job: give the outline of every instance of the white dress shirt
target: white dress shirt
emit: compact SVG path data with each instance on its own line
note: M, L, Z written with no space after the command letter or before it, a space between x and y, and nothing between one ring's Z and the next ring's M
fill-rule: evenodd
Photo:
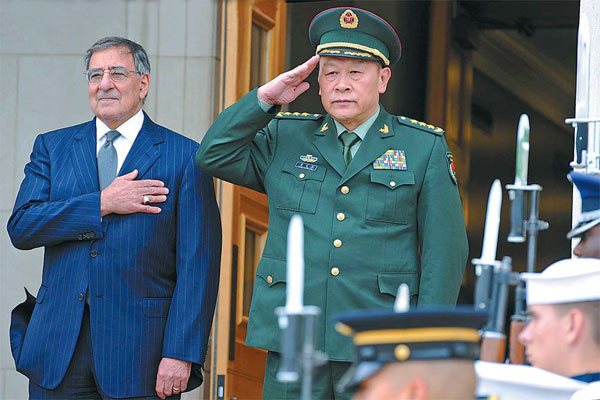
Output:
M142 127L144 120L144 115L141 108L136 114L115 129L121 134L113 142L118 158L117 171L120 171L121 167L137 136ZM99 150L106 140L106 135L111 129L102 121L98 118L96 118L96 125L97 139L96 154L98 154ZM122 171L128 173L132 171Z

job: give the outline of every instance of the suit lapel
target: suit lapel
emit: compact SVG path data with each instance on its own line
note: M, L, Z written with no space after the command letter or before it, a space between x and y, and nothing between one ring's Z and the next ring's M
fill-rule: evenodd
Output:
M340 176L344 176L345 166L342 154L342 149L337 138L337 133L334 121L329 115L327 115L315 133L315 138L313 142L314 145L320 153Z
M379 115L367 133L357 152L343 175L341 184L350 179L390 148L391 143L387 139L394 136L392 116L381 107Z
M73 135L74 141L70 154L71 161L73 166L79 187L83 193L91 193L99 190L96 150L96 139L95 118L89 123L82 125L80 129Z
M118 174L119 177L136 169L138 170L138 180L142 178L147 171L161 155L156 145L164 141L164 134L159 126L152 122L144 111L144 122L142 128L138 134Z

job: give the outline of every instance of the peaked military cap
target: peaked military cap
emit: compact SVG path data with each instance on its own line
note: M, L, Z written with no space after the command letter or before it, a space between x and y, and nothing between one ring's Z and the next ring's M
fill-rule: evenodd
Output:
M337 321L336 330L347 336L352 336L356 349L356 360L340 381L340 390L344 391L354 389L362 382L375 374L388 363L416 360L460 359L476 360L479 356L480 342L479 330L487 321L487 312L475 311L470 307L458 307L454 308L427 308L405 312L395 312L391 310L362 310L339 314L333 317Z
M600 223L600 176L575 172L571 171L568 175L569 180L576 186L581 196L582 205L581 216L578 225L567 234L568 239L579 236Z
M309 39L312 45L316 47L316 54L327 56L348 57L382 62L382 66L388 66L397 62L401 55L401 42L395 30L382 18L368 11L353 7L337 7L323 11L315 16L309 26Z

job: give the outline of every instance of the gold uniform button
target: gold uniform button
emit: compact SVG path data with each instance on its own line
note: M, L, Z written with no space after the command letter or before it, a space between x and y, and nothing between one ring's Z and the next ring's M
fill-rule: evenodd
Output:
M395 181L390 181L390 185L391 187L395 187L396 183Z
M333 267L331 270L331 274L334 276L335 276L339 275L339 271L340 272L338 268L337 267Z
M348 194L349 192L350 191L348 186L342 186L340 190L342 194Z
M273 280L272 276L267 276L267 282L268 284L272 284Z
M300 177L301 179L305 177L305 174L304 173L300 173L299 175L299 179Z
M342 241L339 239L335 239L333 243L336 248L338 248L342 246Z
M338 221L343 221L345 218L345 214L340 212L341 213L338 213L336 217Z

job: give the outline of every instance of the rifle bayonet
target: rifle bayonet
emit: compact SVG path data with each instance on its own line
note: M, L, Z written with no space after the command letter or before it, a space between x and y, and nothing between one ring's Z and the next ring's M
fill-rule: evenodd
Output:
M509 191L509 197L511 200L511 229L507 241L512 242L521 243L525 241L526 234L525 223L525 192L517 189L527 186L528 170L529 142L529 135L530 127L528 115L523 113L520 117L517 134L516 159L515 180Z
M586 15L584 12L581 17L578 35L577 66L576 112L576 122L574 122L575 132L575 160L570 164L574 168L581 168L586 167L587 162L588 132L588 123L584 120L589 118L589 80L590 54L589 50L590 40L589 23Z

